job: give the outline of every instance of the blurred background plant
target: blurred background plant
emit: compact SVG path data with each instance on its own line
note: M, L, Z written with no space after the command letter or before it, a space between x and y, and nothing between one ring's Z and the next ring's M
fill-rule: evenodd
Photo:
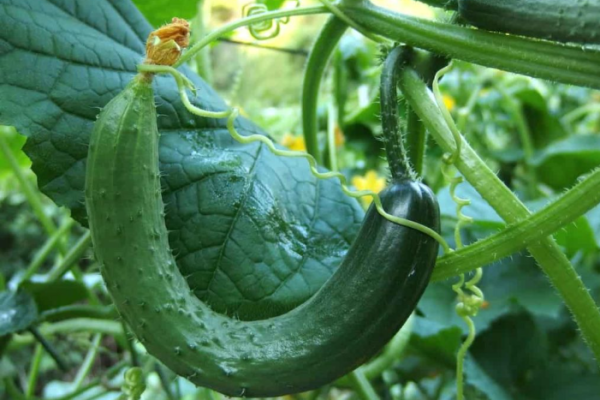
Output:
M96 264L92 261L88 234L71 221L68 211L57 206L37 190L30 162L21 150L25 140L10 127L1 127L0 142L0 285L14 289L29 276L26 298L14 298L3 292L0 302L14 305L18 317L7 317L15 327L32 317L46 322L23 333L2 332L0 375L4 384L1 390L3 399L114 399L120 396L125 365L140 365L147 379L144 399L218 399L224 397L178 378L144 353L143 347L133 341L111 307ZM600 96L592 90L555 84L455 61L455 68L441 82L445 103L468 141L507 185L533 210L541 208L600 164ZM466 361L467 399L600 399L600 382L597 367L562 303L532 259L521 253L486 268L481 287L487 296L483 309L475 319L478 335ZM298 17L283 27L281 34L270 41L258 42L244 29L216 43L191 64L226 100L267 131L277 142L296 150L304 150L299 105L303 68L311 44L324 20L324 16ZM328 70L320 99L319 118L323 149L327 132L335 137L335 165L359 189L381 190L387 177L378 108L379 56L377 47L354 32L345 34ZM413 319L402 332L407 339L380 358L385 361L364 370L380 398L412 400L454 399L454 370L456 353L466 329L454 311L455 295L448 281L430 284ZM600 298L600 206L554 235L598 302ZM217 0L194 1L138 0L134 1L153 25L159 25L175 15L191 19L197 32L204 32L240 17L245 1ZM462 230L465 245L499 231L505 224L467 182L458 188L458 194L473 201L464 211L475 220ZM428 149L424 180L435 190L440 201L445 239L452 244L456 216L446 181L441 173L441 150L432 144ZM346 381L313 392L287 397L310 399L342 399L360 396ZM411 1L374 1L397 11L428 17L447 18L443 13ZM264 0L270 8L290 5L284 1ZM23 395L15 389L15 380L28 390ZM66 273L67 283L57 279Z

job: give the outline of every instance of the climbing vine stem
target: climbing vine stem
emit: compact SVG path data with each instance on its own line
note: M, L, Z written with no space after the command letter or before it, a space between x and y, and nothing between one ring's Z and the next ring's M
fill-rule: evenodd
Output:
M528 246L528 249L555 287L572 313L581 331L583 337L599 362L600 360L600 311L585 286L569 261L552 238L548 237ZM499 179L481 159L463 138L462 151L454 164L465 178L496 211L507 223L516 223L530 216L530 212L525 206ZM444 151L451 152L455 149L455 140L436 103L432 100L430 92L415 70L407 67L401 75L400 87L409 103L421 118L428 130Z
M494 262L515 253L565 227L600 203L600 169L596 169L560 197L532 215L515 223L509 224L506 228L499 232L475 243L447 254L439 258L432 276L432 281L438 281L471 271L477 268Z

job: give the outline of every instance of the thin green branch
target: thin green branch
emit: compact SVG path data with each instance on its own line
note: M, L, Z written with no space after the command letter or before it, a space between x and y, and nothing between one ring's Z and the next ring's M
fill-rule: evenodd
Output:
M314 157L319 164L322 163L322 158L318 143L318 119L317 115L318 99L321 83L325 69L337 44L347 29L347 25L342 21L335 17L330 17L324 25L315 42L312 48L306 65L303 82L302 93L302 115L303 133L306 145L307 152Z
M583 117L591 113L600 113L600 103L589 103L581 106L575 109L564 115L561 119L562 122L566 124L570 124Z
M35 327L30 327L29 330L31 333L39 343L53 359L61 371L65 372L69 371L67 365L62 357L56 350L52 344L48 341L46 339L43 334L39 332L39 330Z
M266 21L294 16L308 15L329 13L329 10L323 6L313 6L309 7L301 7L290 9L285 9L273 11L255 15L231 22L207 34L203 39L199 41L186 51L174 66L176 68L187 62L206 46L222 36L239 28L256 24Z
M57 334L68 334L78 332L83 332L100 333L118 338L119 339L123 338L124 333L119 322L113 320L84 318L78 318L76 319L71 319L50 324L43 324L36 329L45 337L50 337ZM12 351L32 344L36 339L31 334L24 334L20 335L15 335L8 346L8 350Z
M50 272L48 278L48 282L53 282L59 279L77 263L81 258L85 252L90 246L91 242L91 235L89 231L86 231L82 236L78 242L73 246L63 260L54 268Z
M166 395L168 400L177 400L171 386L169 382L169 379L166 374L165 368L161 365L157 363L154 367L157 374L160 380L162 386Z
M34 397L37 384L37 379L39 375L39 371L44 349L42 345L38 344L35 349L34 355L32 361L29 373L27 390L26 393L26 398L29 399Z
M102 337L102 334L95 334L90 348L74 380L73 384L75 389L80 389L82 386L85 379L88 375L90 371L97 356L101 341Z
M571 310L585 340L600 363L600 311L594 302L589 292L566 257L552 238L547 237L534 244L529 245L528 249L559 293L567 306ZM531 213L524 205L499 179L479 157L463 138L462 150L455 164L465 178L507 223L515 223L528 217ZM400 84L403 92L410 104L421 118L429 131L444 151L452 152L456 149L454 139L437 105L431 98L431 93L415 71L408 67L402 75Z
M379 397L375 391L373 387L359 367L348 375L348 376L354 387L356 392L361 396L363 400L379 400Z
M31 262L17 283L17 287L31 278L39 269L50 254L59 243L63 236L67 234L75 223L73 219L68 219L46 242L40 250L36 254Z
M33 210L36 216L48 234L53 235L57 229L54 223L46 213L43 208L41 196L39 192L35 189L23 172L7 143L3 136L13 132L14 128L6 126L0 126L0 151L8 162L21 187L22 192ZM58 245L61 253L65 254L66 250L64 244L59 242Z

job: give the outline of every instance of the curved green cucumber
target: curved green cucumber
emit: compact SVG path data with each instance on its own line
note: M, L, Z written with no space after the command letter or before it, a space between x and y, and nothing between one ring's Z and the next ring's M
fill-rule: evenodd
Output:
M158 135L151 83L139 76L103 109L93 130L87 162L86 203L95 252L108 289L120 313L149 352L177 373L198 384L232 396L274 396L313 389L339 378L365 362L384 346L406 321L428 283L437 255L438 243L428 235L387 221L372 208L368 211L358 236L340 267L315 295L299 307L281 316L259 321L240 321L214 312L193 295L184 277L180 275L168 245L158 167ZM381 194L383 206L389 212L439 230L439 210L435 197L426 186L410 181L396 182Z
M487 30L514 34L563 42L585 43L596 44L600 43L600 0L419 0L431 5L456 10L463 19L474 26Z

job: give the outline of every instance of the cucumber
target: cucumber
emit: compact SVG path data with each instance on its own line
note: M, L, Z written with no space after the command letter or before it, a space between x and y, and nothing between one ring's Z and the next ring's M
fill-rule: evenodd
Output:
M458 11L459 16L471 25L488 30L564 42L600 44L600 0L419 0L430 5Z
M340 377L362 364L379 351L400 328L414 309L427 284L436 260L438 243L428 235L387 221L373 208L369 209L356 239L339 268L317 293L303 304L288 313L269 319L254 321L240 321L213 311L196 297L179 271L168 245L158 166L158 136L151 78L139 75L101 111L92 134L87 162L85 197L95 255L100 264L103 277L118 311L150 353L178 374L199 385L211 388L229 396L269 397L315 389ZM418 222L439 231L439 208L433 193L424 185L407 179L392 183L381 195L383 206L391 214Z
M592 43L600 43L600 0L458 0L458 11L460 16L473 25L487 30L503 32L563 42Z

